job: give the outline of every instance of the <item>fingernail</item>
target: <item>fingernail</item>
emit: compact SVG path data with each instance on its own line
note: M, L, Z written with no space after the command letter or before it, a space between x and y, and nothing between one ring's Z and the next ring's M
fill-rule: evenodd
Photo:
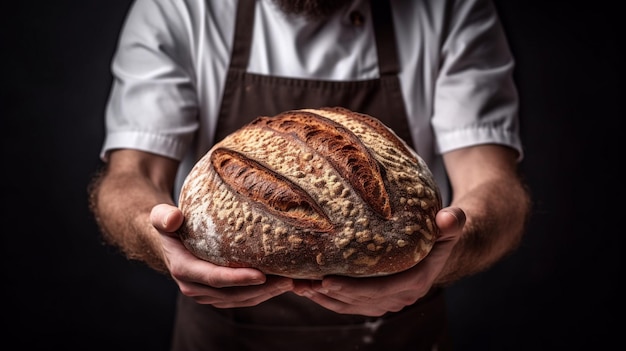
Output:
M168 220L169 222L169 217L171 216L173 212L171 211L169 212L165 215L163 219L163 223L162 223L164 228L168 227L167 226Z

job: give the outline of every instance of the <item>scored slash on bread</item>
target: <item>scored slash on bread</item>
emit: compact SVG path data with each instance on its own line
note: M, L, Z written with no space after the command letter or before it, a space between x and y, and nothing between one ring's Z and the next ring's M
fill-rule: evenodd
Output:
M330 119L319 118L320 114L304 111L290 111L282 113L275 117L261 117L251 123L247 128L268 128L285 138L292 137L305 144L310 149L319 154L329 162L342 178L347 180L364 201L376 212L387 219L392 215L387 192L384 185L379 166L369 151L356 135L350 132L346 128Z
M332 224L318 204L302 189L284 177L273 172L257 162L248 158L244 155L224 148L218 148L211 154L211 162L218 175L227 185L245 198L256 199L257 203L262 203L267 210L280 217L297 225L306 226L315 231L328 231L332 229ZM308 222L303 222L301 218L307 218Z
M412 267L427 255L439 234L433 219L442 205L439 191L425 162L388 128L375 118L339 107L287 111L272 117L259 117L223 139L198 161L185 180L178 202L186 219L178 233L186 247L198 257L222 266L256 268L266 273L306 279L319 279L326 275L373 276L392 274Z

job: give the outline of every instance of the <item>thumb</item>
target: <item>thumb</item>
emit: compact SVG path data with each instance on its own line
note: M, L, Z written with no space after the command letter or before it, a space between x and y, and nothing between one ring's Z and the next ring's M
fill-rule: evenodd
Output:
M447 207L440 210L437 214L435 219L437 225L441 232L441 239L446 239L460 234L466 221L466 215L464 211L458 207Z
M150 220L153 226L160 231L165 232L172 233L176 231L182 224L183 220L183 215L179 208L175 206L167 204L158 204L153 207L150 214Z

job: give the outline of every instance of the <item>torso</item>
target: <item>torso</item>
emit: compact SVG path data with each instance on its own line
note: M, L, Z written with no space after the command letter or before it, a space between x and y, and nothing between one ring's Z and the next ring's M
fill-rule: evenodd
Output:
M331 81L360 81L380 78L376 46L374 39L371 12L368 0L356 0L340 14L330 19L328 23L308 23L301 18L286 17L274 10L271 0L257 0L249 59L246 72L263 76L284 77ZM207 25L206 35L196 35L194 65L199 66L196 83L201 106L201 134L208 137L198 140L193 154L187 157L179 174L179 183L198 158L216 141L212 138L218 132L217 119L226 81L226 72L230 59L237 1L206 1L207 9L196 9L201 13L191 22L196 26ZM408 61L420 62L420 67L437 66L439 49L431 47L441 44L433 41L436 36L424 36L418 41L413 40L405 31L396 31L398 46L398 61L402 68L397 75L400 88L408 118L406 131L411 133L411 142L420 150L420 154L429 165L435 177L443 184L447 183L440 158L434 153L432 129L430 125L430 118L433 112L430 92L433 88L436 71L406 69L403 64ZM422 2L396 1L393 10L394 19L404 22L411 21L414 32L441 31L444 23L438 23L440 16L432 16L428 23L413 20L410 15L422 11L415 19L428 18L430 12L443 11L443 6L437 3L427 7ZM362 25L354 25L350 15L356 12L364 18ZM372 114L380 118L386 115L385 111ZM444 200L448 192L443 188Z
M180 296L175 341L176 349L185 350L191 340L200 340L204 346L212 343L220 349L270 350L317 350L330 347L343 350L392 349L430 350L445 332L445 308L441 292L435 289L429 297L398 313L392 313L380 318L337 314L294 294L281 295L254 307L222 310L196 304L188 298ZM399 70L393 30L389 30L391 20L390 7L376 5L375 16L380 78L355 81L308 80L262 75L246 72L250 43L255 0L241 0L241 10L235 37L235 50L231 60L218 120L215 140L219 140L258 115L272 116L288 109L340 106L371 115L384 117L381 121L391 127L411 146L412 142L397 74ZM184 327L191 324L204 324L207 328L192 332ZM234 330L243 336L237 339L225 339L224 334ZM217 332L208 325L228 325L227 330Z

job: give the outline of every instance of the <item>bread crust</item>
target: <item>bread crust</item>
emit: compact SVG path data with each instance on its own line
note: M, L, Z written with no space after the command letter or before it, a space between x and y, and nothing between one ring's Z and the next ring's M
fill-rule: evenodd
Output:
M219 265L231 267L254 267L266 273L301 279L320 279L328 274L361 277L393 274L414 266L429 253L439 233L434 217L442 206L440 192L425 162L388 128L375 118L339 107L287 111L272 117L259 117L219 142L197 162L185 180L180 194L179 206L186 218L178 233L185 246L198 257Z

